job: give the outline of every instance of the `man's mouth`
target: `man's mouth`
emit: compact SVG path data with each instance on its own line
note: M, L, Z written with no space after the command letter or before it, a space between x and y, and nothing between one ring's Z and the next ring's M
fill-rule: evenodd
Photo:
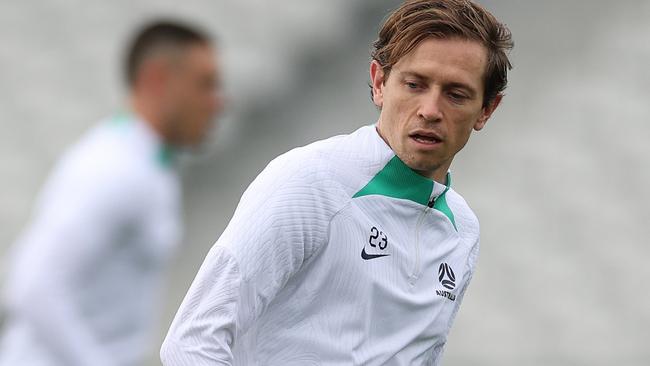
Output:
M410 135L411 138L417 142L428 145L434 145L439 143L443 140L437 136L438 135L432 133L418 132L419 133L414 133Z

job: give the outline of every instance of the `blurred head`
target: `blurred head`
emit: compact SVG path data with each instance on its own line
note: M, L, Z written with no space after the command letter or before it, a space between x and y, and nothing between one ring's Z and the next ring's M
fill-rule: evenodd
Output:
M374 45L370 70L371 76L371 93L373 101L381 110L378 127L381 135L400 158L413 169L436 180L443 180L454 156L465 146L472 130L481 130L500 102L507 83L507 71L512 67L506 54L513 46L510 31L482 7L468 0L408 0L387 18Z
M199 31L182 24L170 22L157 22L144 27L133 40L126 59L126 76L136 111L158 132L166 143L179 146L190 146L199 144L207 134L215 117L223 109L223 97L221 93L220 70L210 39Z

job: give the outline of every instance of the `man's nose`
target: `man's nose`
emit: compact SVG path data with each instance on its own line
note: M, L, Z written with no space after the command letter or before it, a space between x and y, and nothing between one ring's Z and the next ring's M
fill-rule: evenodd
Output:
M422 95L418 111L418 116L426 121L440 121L442 118L441 104L442 102L442 94L440 90L434 88L428 93Z

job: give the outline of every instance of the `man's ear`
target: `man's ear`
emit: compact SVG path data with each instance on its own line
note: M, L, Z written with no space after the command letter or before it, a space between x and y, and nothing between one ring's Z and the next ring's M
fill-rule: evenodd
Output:
M381 65L376 60L372 60L370 64L370 74L372 91L373 97L373 101L376 106L380 108L383 106L383 90L385 79L385 74Z
M492 114L500 104L503 98L503 94L499 94L494 98L495 99L482 109L481 114L478 119L475 123L474 128L475 131L479 131L483 129Z

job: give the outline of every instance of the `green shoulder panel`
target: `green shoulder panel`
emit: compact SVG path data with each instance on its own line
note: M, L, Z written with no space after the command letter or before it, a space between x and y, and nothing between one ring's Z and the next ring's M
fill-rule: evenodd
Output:
M446 192L448 191L449 187L435 200L433 207L435 209L441 212L446 216L447 216L450 221L456 230L457 231L458 231L457 226L456 228L455 219L453 213L449 207L446 200Z

